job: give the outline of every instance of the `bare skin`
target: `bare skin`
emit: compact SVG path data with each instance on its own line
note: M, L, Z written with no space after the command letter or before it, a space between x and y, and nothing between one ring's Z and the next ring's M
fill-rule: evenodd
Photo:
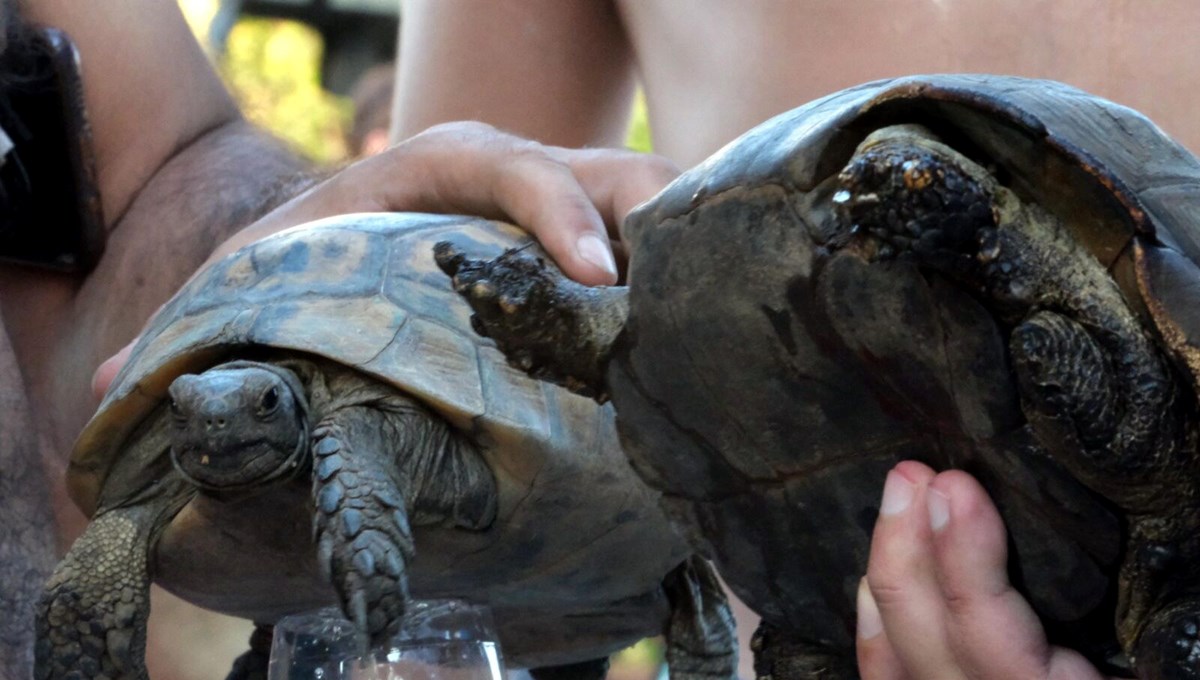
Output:
M978 482L961 471L935 472L921 463L903 462L889 473L881 502L881 511L875 527L870 562L858 594L858 661L863 680L964 680L968 678L1046 680L1104 680L1103 676L1075 651L1049 645L1034 612L1009 583L1006 569L1007 547L1004 526L996 509Z
M474 118L523 136L562 146L620 146L624 140L630 78L635 69L645 87L655 150L687 168L766 118L831 92L869 80L915 73L982 71L1058 79L1141 110L1190 147L1200 150L1200 123L1195 122L1188 93L1200 86L1200 75L1178 65L1200 62L1200 46L1191 36L1200 8L1186 0L1155 3L1101 2L1048 3L1041 0L1005 0L983 3L907 0L884 3L846 3L832 0L798 3L764 0L730 3L719 0L501 1L479 6L469 0L406 0L393 138L401 138L441 121Z

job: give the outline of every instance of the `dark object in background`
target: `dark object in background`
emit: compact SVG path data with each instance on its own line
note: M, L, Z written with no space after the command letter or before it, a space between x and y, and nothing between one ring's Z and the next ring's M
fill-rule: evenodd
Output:
M15 33L0 60L0 149L0 259L72 271L87 271L103 252L105 233L92 156L90 130L86 116L76 49L65 34L53 28L29 29Z

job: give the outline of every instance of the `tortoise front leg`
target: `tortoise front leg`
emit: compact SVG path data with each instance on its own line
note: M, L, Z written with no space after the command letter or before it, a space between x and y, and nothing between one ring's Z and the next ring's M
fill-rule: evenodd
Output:
M353 406L333 412L314 429L312 436L315 524L319 563L339 594L345 615L378 644L394 631L408 600L407 567L415 553L410 523L425 524L448 522L469 529L485 528L495 515L496 484L482 456L441 421L400 396L378 399L371 407Z
M791 631L779 628L762 620L751 641L751 647L755 655L755 672L758 680L856 680L859 676L853 652L804 638Z
M474 311L470 321L476 332L495 341L510 363L535 378L551 382L603 403L608 399L605 371L613 344L623 328L628 314L628 296L626 287L588 287L570 280L551 264L520 249L510 249L492 261L470 260L449 242L440 242L435 247L435 259L441 270L452 277L455 291L465 298Z
M396 473L379 463L378 437L357 430L364 430L365 409L346 409L321 423L313 432L312 444L314 476L315 524L319 564L339 594L344 612L359 629L368 633L373 642L379 642L403 613L408 594L406 564L415 554L407 508Z
M144 680L148 677L145 665L146 626L149 613L149 589L148 554L160 512L152 503L110 510L98 515L72 547L46 584L37 615L36 676L39 680L70 677Z

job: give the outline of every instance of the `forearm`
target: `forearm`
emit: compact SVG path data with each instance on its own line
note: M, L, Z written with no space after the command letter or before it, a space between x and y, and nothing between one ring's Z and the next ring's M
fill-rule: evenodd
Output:
M145 184L110 230L110 253L152 254L157 249L170 254L178 280L161 282L168 288L185 280L222 241L313 184L324 174L311 163L292 152L277 138L239 118L225 122L205 132L176 152Z
M71 0L17 0L27 21L65 30L79 51L84 94L94 140L95 163L106 223L115 223L131 208L132 202L180 148L218 126L238 119L238 110L192 35L176 3L159 0L106 0L94 3Z
M53 565L56 546L56 533L48 484L35 443L35 434L16 361L0 314L0 517L4 518L0 525L0 614L0 680L24 680L32 675L33 624L34 608L43 583Z
M602 0L404 0L392 135L394 140L404 139L432 125L458 120L477 120L542 143L570 147L622 147L634 89L633 58L614 3Z
M110 232L108 250L80 293L77 308L82 317L94 312L104 298L122 300L121 310L107 310L106 334L94 337L97 353L88 358L93 362L114 351L135 334L153 311L175 292L221 242L309 184L311 166L286 149L280 142L239 119L210 130L180 151L151 177Z

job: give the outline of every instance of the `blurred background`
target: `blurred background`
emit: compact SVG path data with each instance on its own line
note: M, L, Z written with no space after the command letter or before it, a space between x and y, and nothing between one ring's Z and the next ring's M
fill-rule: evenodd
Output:
M186 18L250 120L276 133L305 155L318 162L339 163L366 152L378 151L385 146L387 124L391 105L393 61L399 24L399 0L178 0ZM650 151L650 139L643 99L638 97L627 142L632 149Z
M187 20L247 116L253 122L268 129L316 162L335 165L386 148L392 89L393 62L399 22L398 0L178 0ZM156 587L153 591L147 662L154 680L218 680L225 677L234 658L246 651L252 627L249 621L222 616L194 607ZM662 642L648 640L614 657L609 676L612 680L648 680L657 677L662 663ZM649 134L643 102L639 96L628 142L632 148L649 151Z

